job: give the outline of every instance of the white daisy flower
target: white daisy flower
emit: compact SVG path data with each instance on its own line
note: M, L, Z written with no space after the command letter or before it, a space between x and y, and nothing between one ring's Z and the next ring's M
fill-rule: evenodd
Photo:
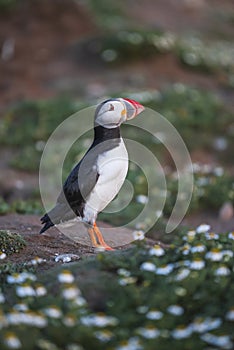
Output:
M21 274L17 273L13 273L12 275L8 275L7 278L7 282L10 284L19 283L23 283L24 281L21 276Z
M0 260L1 260L5 259L7 255L6 254L5 252L1 252L0 250Z
M35 289L36 296L44 296L48 293L47 292L46 288L42 285L38 285Z
M143 337L147 339L153 339L157 338L160 334L160 331L156 328L152 326L153 327L148 326L150 327L142 327L137 329L137 333Z
M28 265L36 265L41 264L47 261L45 260L47 259L39 258L41 257L36 257L34 258L28 262Z
M210 225L206 224L202 224L200 225L196 228L196 232L199 233L204 233L209 231L211 227Z
M188 255L190 253L191 245L187 244L186 244L180 248L182 252L183 255Z
M79 296L80 292L80 290L75 286L71 285L68 287L64 288L62 292L62 297L63 295L64 299L70 300L74 299Z
M81 317L81 323L87 326L105 327L108 326L114 326L118 324L118 319L114 317L105 315L105 314L100 313L98 314L89 315Z
M192 167L194 173L199 173L201 170L201 165L197 163L194 163L193 162Z
M150 262L145 262L141 264L140 269L144 271L155 272L156 270L156 268L155 264L154 264Z
M234 232L231 232L228 234L228 238L234 240Z
M162 266L157 268L156 270L156 274L159 275L166 275L170 274L173 270L174 269L174 265L172 264L165 264L167 265L162 265Z
M205 238L208 240L218 240L219 239L219 235L213 232L206 232L205 234Z
M76 305L80 307L85 306L87 303L85 299L81 296L79 296L73 300L74 305Z
M200 317L196 317L192 323L193 331L198 333L202 333L219 328L221 326L222 322L221 318L217 318L205 317L207 318Z
M75 317L72 315L66 315L63 319L63 324L67 327L73 327L76 325L76 321L77 323L76 317Z
M142 240L145 238L145 234L144 231L140 230L136 230L134 231L133 232L133 239L136 240Z
M20 285L16 287L16 292L17 296L21 297L22 298L26 297L35 296L36 294L36 293L32 286L28 285L29 284L23 284L25 285Z
M186 326L184 325L180 325L182 326L179 326L172 331L171 334L174 339L181 339L188 338L192 333L192 327L190 325Z
M36 312L38 313L31 313L31 323L28 324L30 324L36 326L34 327L42 328L46 327L48 323L47 319L46 319L42 313Z
M68 270L64 270L58 274L58 278L57 276L59 282L62 283L73 283L74 281L74 277L70 271Z
M143 348L140 343L138 338L137 337L133 337L125 341L121 341L121 343L117 346L116 350L143 350Z
M163 313L161 311L154 309L156 310L151 310L147 312L146 317L147 319L154 320L158 320L162 318L163 317Z
M231 337L228 335L222 335L218 336L210 333L206 333L202 335L201 334L201 339L209 344L219 347L223 349L232 349L232 348L233 342L232 344Z
M18 325L22 323L25 324L27 324L27 314L22 312L14 311L12 312L11 312L6 315L8 323L8 324L13 325Z
M223 175L224 173L224 169L221 167L215 167L213 171L215 173L213 174L219 177Z
M195 245L191 248L191 253L201 253L205 251L206 251L206 246L200 243Z
M159 245L155 244L157 245L154 245L154 247L150 248L149 253L149 255L154 256L161 256L165 254L165 252L163 248Z
M210 260L213 261L221 261L223 257L223 253L220 249L216 248L211 249L210 251L206 253L205 257Z
M4 340L4 342L7 347L11 349L17 349L21 348L21 344L22 345L19 339L14 333L10 332L9 332L5 335Z
M232 250L223 250L222 253L224 257L227 257L232 258L234 254Z
M234 321L234 307L232 307L226 314L226 319L229 321Z
M43 310L45 314L49 317L57 319L61 317L62 315L62 313L60 309L56 306L51 306L49 307L48 307Z
M141 204L147 204L149 199L148 198L147 196L143 195L139 195L136 197L136 201Z
M209 182L209 178L204 176L200 177L199 177L196 182L198 186L206 186Z
M228 276L231 272L229 268L224 265L225 266L221 266L214 271L216 272L214 272L216 276Z
M37 279L35 275L31 273L27 272L23 272L21 273L16 273L7 276L7 282L10 284L15 284L13 283L19 284L23 283L28 280L35 281Z
M25 312L21 311L19 312L13 311L15 312L8 313L7 316L7 320L9 324L14 325L18 325L23 324L33 326L37 326L35 327L41 328L45 327L47 324L47 320L44 316L44 315L38 312L27 311Z
M196 231L192 230L190 231L189 231L184 235L183 240L185 241L192 242L194 239L196 235Z
M95 337L101 341L102 342L108 342L112 337L113 339L113 333L111 331L107 330L100 330L102 331L98 331L94 333Z
M13 308L14 308L14 310L18 311L22 311L23 312L28 311L28 305L27 305L23 303L18 303L20 304L15 304Z
M184 312L184 311L183 307L182 307L178 305L170 305L167 309L168 312L173 315L178 316L182 315Z
M187 275L189 275L191 271L189 269L185 268L184 268L180 270L179 271L175 278L176 281L181 281L187 277L189 276Z
M200 270L204 268L205 266L205 262L201 259L193 259L195 260L191 261L190 265L190 269L196 270Z

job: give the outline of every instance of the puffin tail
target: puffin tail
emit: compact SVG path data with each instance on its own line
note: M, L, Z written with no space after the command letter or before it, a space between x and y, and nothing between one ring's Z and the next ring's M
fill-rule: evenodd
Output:
M45 214L41 219L41 224L44 224L43 228L41 229L40 234L44 233L46 230L53 226L54 226L54 225L51 220L49 216L47 215L49 214Z

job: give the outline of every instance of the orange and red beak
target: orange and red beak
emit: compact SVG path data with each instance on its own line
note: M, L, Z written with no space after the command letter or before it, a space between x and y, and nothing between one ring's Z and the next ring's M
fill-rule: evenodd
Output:
M126 98L123 98L123 100L125 104L127 113L127 117L126 120L130 120L132 119L142 112L145 108L138 102L134 100Z

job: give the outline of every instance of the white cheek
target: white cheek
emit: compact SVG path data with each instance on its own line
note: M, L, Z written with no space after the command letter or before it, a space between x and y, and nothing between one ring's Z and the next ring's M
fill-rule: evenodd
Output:
M120 125L122 121L122 119L121 115L117 114L117 115L112 112L113 113L106 113L97 118L96 119L96 123L107 128L113 128Z

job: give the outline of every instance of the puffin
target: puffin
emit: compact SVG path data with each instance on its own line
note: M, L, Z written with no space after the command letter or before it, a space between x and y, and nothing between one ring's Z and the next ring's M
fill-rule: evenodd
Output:
M80 221L86 226L92 246L104 250L114 250L105 241L96 223L97 216L116 196L120 190L125 180L128 170L128 154L123 140L120 133L120 128L121 124L134 118L142 112L144 108L140 103L134 100L126 98L110 98L97 105L94 115L94 137L91 145L83 157L73 169L65 181L56 202L55 206L41 218L41 223L44 225L39 233L43 233L53 226L60 228L68 226L76 221Z

